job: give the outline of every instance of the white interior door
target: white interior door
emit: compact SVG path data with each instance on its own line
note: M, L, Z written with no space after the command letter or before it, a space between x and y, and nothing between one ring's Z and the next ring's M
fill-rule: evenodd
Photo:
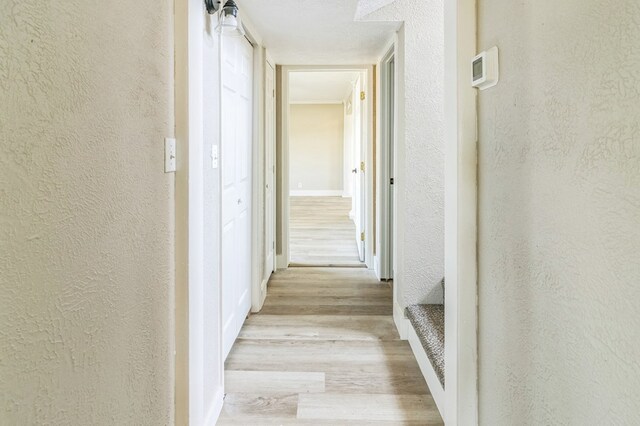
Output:
M263 279L268 279L271 274L275 269L275 200L274 195L275 173L275 70L271 64L267 62L266 67L265 126L265 183L264 193L265 205L265 221L264 228L265 232L264 241L265 263L264 267L265 275Z
M364 102L361 98L363 83L361 76L356 83L354 93L353 115L354 117L354 141L353 146L354 150L353 155L355 175L354 180L353 200L354 218L356 233L355 237L360 261L364 261L364 222L364 210L365 205L364 200L364 192L365 188L364 171L365 171L363 149L364 145L363 140L363 121Z
M250 308L251 304L251 195L252 177L251 173L252 153L252 100L253 48L244 37L227 37L223 37L222 66L222 136L220 153L222 182L221 228L222 248L221 259L222 279L223 349L225 359L239 333Z

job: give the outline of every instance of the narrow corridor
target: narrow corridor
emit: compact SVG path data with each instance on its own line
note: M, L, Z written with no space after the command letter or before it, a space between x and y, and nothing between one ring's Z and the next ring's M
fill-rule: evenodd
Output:
M356 231L354 222L349 218L352 202L352 198L334 197L307 197L298 196L290 198L291 211L290 215L290 239L291 261L293 265L299 264L329 266L364 266L359 259L356 241Z
M440 425L442 421L408 343L399 339L392 317L392 289L388 284L377 281L370 270L357 268L291 268L274 274L269 283L269 295L261 312L248 318L226 362L225 369L225 388L227 393L218 425L274 425L295 424L320 425L371 424Z

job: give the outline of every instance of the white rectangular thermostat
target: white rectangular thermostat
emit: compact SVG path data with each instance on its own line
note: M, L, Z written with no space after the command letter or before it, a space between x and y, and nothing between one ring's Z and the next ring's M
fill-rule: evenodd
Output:
M472 86L483 90L494 86L498 83L499 77L499 71L498 48L494 46L494 47L482 52L475 57L472 62Z

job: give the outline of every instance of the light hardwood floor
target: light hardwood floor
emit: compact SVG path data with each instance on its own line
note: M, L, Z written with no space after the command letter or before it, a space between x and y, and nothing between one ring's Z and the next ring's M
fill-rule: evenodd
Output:
M378 282L369 270L358 268L291 268L274 274L269 283L268 294L263 311L248 318L226 362L225 369L225 388L227 393L218 425L441 425L442 421L408 343L399 339L392 317L392 291L388 284Z
M293 265L356 266L363 266L359 258L356 243L356 232L354 223L349 217L349 212L351 208L351 198L335 197L297 197L290 197L290 260Z

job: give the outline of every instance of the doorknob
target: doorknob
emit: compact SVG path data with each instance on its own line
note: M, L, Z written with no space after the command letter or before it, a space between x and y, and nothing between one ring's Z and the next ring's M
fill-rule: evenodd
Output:
M242 200L240 199L238 199L237 202L238 205L242 203Z
M357 174L357 168L353 168L355 169L352 169L352 173Z

